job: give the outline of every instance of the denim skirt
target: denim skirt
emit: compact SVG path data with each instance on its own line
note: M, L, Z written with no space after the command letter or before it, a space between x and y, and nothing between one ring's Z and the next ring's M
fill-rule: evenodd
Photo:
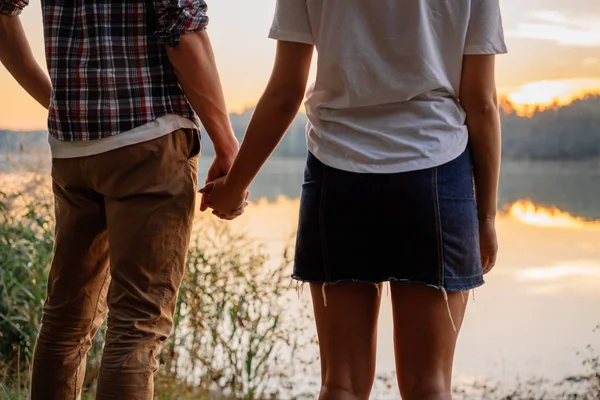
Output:
M376 283L393 281L424 284L449 291L464 291L483 285L483 278L479 247L478 219L474 192L473 171L470 153L467 149L462 155L446 164L430 169L391 174L355 173L336 169L323 164L312 153L308 154L301 197L299 223L296 246L293 278L300 281L318 283L335 283L347 281Z

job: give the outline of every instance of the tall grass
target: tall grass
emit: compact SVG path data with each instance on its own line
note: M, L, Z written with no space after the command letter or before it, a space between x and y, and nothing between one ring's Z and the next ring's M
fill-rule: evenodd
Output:
M173 333L160 354L161 367L156 376L155 390L157 399L243 399L252 400L297 397L301 391L295 388L292 381L299 369L315 361L305 349L310 342L304 339L307 318L296 318L307 311L292 302L294 292L288 276L288 258L285 254L280 264L271 265L265 251L240 235L235 235L224 223L207 223L196 233L188 254L187 271L179 295L174 321ZM33 348L41 316L53 246L53 222L50 204L36 200L17 206L24 199L17 194L10 196L2 194L0 198L0 317L0 398L27 399ZM84 389L86 395L94 395L103 343L104 326L96 336L88 358Z
M280 398L284 393L289 397L293 391L292 380L297 369L310 362L310 358L304 359L307 342L303 341L306 319L300 318L300 323L293 323L290 318L303 310L293 307L287 264L289 259L284 255L282 265L268 266L268 258L263 250L245 239L243 235L236 235L223 224L205 226L192 244L188 259L188 270L180 291L177 305L174 331L161 357L163 366L157 378L163 389L161 398L181 398L175 395L184 387L194 399L222 398L247 399Z
M196 399L200 400L237 399L249 400L315 398L318 391L317 347L313 336L305 330L312 323L307 311L297 299L288 277L289 258L286 254L276 263L269 259L264 250L241 235L235 234L225 224L202 222L201 228L196 232L188 255L187 272L179 294L174 321L173 333L159 355L161 366L155 377L155 398L163 400ZM31 194L38 187L34 184L27 193L8 195L0 193L0 400L19 400L28 398L29 374L34 342L39 326L53 246L53 221L50 203L43 197ZM600 356L591 345L582 355L583 365L582 373L555 383L537 380L508 384L501 382L481 382L455 389L455 399L524 400L576 399L581 400L600 400ZM104 327L96 335L88 357L83 400L93 399L102 351ZM374 398L389 398L393 377L379 377Z
M0 385L14 387L18 390L26 389L28 380L28 367L31 362L34 342L39 326L53 244L52 222L48 204L12 207L18 198L18 194L10 196L0 193L0 367Z

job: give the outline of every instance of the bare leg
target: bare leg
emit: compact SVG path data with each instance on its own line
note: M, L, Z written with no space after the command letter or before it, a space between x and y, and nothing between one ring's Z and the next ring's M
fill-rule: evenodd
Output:
M340 283L326 286L324 292L322 284L310 284L313 302L321 355L322 381L320 400L368 400L371 391L375 375L377 325L380 303L379 289L374 285L365 283ZM323 296L325 291L327 306Z
M392 293L397 374L402 400L452 400L451 376L456 342L466 309L467 296L460 292L448 293L448 304L443 291L425 286L395 283L391 285Z

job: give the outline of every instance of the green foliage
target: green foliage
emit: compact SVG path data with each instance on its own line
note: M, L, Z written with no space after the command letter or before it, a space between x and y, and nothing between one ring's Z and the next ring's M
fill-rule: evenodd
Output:
M270 265L264 250L252 244L241 235L234 235L222 222L203 227L202 233L196 235L189 252L187 273L181 288L175 316L173 333L160 355L161 367L156 377L155 391L157 399L214 399L223 398L255 400L280 397L283 392L290 393L296 367L305 365L300 357L307 342L302 341L306 318L297 318L305 309L294 309L294 292L290 286L287 255L283 257L283 264ZM19 206L21 197L2 195L0 205L0 363L0 399L24 399L28 397L28 375L35 339L40 323L53 246L53 222L50 204L35 201ZM87 359L87 370L84 382L84 396L93 396L99 369L105 326L96 336Z
M300 357L307 352L301 351L307 343L301 341L305 324L288 321L283 323L293 308L287 258L283 258L283 265L270 266L264 251L221 225L212 230L205 229L192 246L189 254L187 275L182 285L177 307L174 332L163 355L163 367L159 379L174 382L178 376L188 389L193 388L194 398L201 398L200 393L248 400L280 397L282 391L292 390L291 381L295 367L306 365ZM304 310L294 310L296 316Z
M30 204L18 207L10 207L17 200L18 195L8 196L0 192L0 364L0 382L16 379L15 385L25 388L28 366L32 358L33 347L40 323L48 271L51 260L53 247L52 218L49 204Z
M161 400L215 400L220 399L259 400L287 398L314 398L317 391L316 346L306 328L311 324L307 309L297 299L288 277L289 261L287 253L279 263L269 259L264 250L240 235L236 235L224 224L203 221L202 230L196 235L189 252L187 273L180 291L175 316L173 333L160 354L161 367L155 379L155 398ZM8 196L0 193L0 400L19 400L28 398L28 372L41 315L53 245L51 204L34 200L28 202L18 195ZM538 380L519 382L507 386L497 382L481 383L455 390L455 399L524 400L563 399L600 400L600 356L591 345L582 356L584 369L580 375L568 377L562 382L554 383ZM83 400L91 400L94 393L103 343L104 326L98 334L88 355ZM375 393L390 393L394 376L379 378Z

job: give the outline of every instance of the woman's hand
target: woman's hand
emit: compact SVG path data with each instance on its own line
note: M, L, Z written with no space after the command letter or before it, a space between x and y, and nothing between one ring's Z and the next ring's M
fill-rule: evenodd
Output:
M200 191L203 195L203 199L202 204L207 206L213 209L213 214L222 219L228 220L232 220L241 215L248 204L247 200L248 196L248 190L240 191L227 186L226 177L221 177L204 186Z
M208 171L206 180L204 184L208 184L214 181L227 175L230 170L234 160L237 152L227 156L215 156L215 157ZM200 211L204 212L209 208L207 204L205 204L206 196L202 196L202 200L200 208Z
M494 268L496 261L498 249L498 244L495 223L495 219L485 219L479 221L479 228L480 246L481 260L484 274L488 273Z

